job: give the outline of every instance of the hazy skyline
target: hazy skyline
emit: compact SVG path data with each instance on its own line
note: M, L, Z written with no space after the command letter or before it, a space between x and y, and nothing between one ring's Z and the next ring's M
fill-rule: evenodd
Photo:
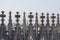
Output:
M15 18L14 17L16 13L16 11L19 11L21 16L20 20L24 19L22 17L24 10L26 13L27 16L29 12L33 12L33 14L34 16L36 12L38 12L40 17L40 13L43 13L41 12L45 13L46 16L47 11L51 16L51 13L55 13L55 14L59 13L60 15L60 0L0 0L0 11L1 12L1 10L4 10L6 15L5 21L6 25L8 23L8 19L9 15L8 12L11 11L12 11L12 19L14 19L13 22L15 22ZM20 21L21 23L23 22L21 21ZM40 20L39 19L39 21L40 21ZM0 20L0 22L1 22L1 21ZM1 14L1 13L0 13L0 14Z

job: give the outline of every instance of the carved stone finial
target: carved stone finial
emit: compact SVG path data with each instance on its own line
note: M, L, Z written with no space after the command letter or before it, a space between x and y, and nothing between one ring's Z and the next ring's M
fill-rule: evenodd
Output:
M56 17L54 16L54 12L51 17L53 21Z
M0 16L2 19L1 18L2 24L4 24L4 17L6 17L6 14L5 16L4 11L1 11L2 14Z
M18 10L16 13L18 14L14 16L17 18L16 21L18 24L20 16Z
M31 19L29 20L31 24L32 21L32 17L33 18L32 12L31 11L29 16L27 16Z
M54 16L54 12L51 17L52 19L52 26L56 25L54 23L55 20L53 20L57 17Z
M4 11L1 11L1 13L4 13Z
M45 13L42 13L42 16L39 18L43 19L41 21L43 26L45 24L43 24L45 16L43 14Z

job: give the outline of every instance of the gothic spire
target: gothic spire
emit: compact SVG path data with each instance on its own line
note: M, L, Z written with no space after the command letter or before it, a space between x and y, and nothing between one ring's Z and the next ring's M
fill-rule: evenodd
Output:
M29 16L28 14L29 19L30 17L29 22L30 22L29 25L29 29L27 39L28 40L30 39L31 36L33 39L34 40L33 36L33 32L32 34L33 30L32 26L33 28L32 21L33 16L31 11Z
M47 21L46 25L47 27L47 25L50 26L49 21L49 14L47 12L47 18L46 23Z
M36 32L36 37L38 34L38 13L36 13L36 15L35 20L36 18L35 22Z
M11 10L9 13L9 21L8 25L12 25L12 21L11 14Z
M52 29L51 35L51 39L49 40L53 39L52 40L56 37L54 37L55 31L55 22L54 24L55 20L54 19L56 18L54 14L54 12L51 17L52 19L52 24L51 31ZM53 38L52 39L52 37L53 37Z
M23 27L24 39L25 40L26 35L25 35L27 31L26 21L25 12L23 14L23 26L22 24Z
M20 40L21 38L20 39L20 34L21 28L20 27L19 20L20 16L18 11L16 13L18 14L15 15L16 19L16 26L15 30L15 34L14 38L15 36L14 40L18 40L19 39Z
M55 26L59 26L59 14L57 14L57 25Z
M46 29L45 33L47 36L46 35L47 40L49 40L49 33L50 29L49 18L49 13L47 13L47 17L46 20L47 18L46 23L45 31Z
M44 35L45 36L44 28L44 19L45 17L43 12L41 16L40 15L41 21L41 28L39 38L39 40L41 40L41 37L42 39ZM44 36L44 39L46 38ZM43 32L42 33L42 31L43 31Z
M5 40L4 36L5 32L5 28L6 30L4 22L4 17L6 17L6 14L5 16L4 11L1 11L2 14L0 16L2 18L1 21L2 21L1 26L1 39L0 40Z
M12 21L11 14L11 10L9 13L9 20L8 27L9 39L11 40L12 38L11 34L12 36Z
M24 11L23 18L23 24L26 25L26 20L25 13Z

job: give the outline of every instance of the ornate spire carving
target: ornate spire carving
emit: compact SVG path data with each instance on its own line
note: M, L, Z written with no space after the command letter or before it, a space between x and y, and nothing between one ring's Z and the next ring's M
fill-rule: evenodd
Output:
M12 21L11 14L11 10L9 13L9 21L8 25L12 25Z
M60 22L59 24L59 14L57 14L57 25L55 26L59 26Z
M0 16L2 18L1 21L2 21L1 26L1 39L0 40L5 40L4 36L6 28L5 29L4 18L5 17L7 16L4 14L4 11L1 11L2 14Z
M19 23L19 20L20 16L18 10L17 13L16 11L17 15L15 15L16 19L16 22Z

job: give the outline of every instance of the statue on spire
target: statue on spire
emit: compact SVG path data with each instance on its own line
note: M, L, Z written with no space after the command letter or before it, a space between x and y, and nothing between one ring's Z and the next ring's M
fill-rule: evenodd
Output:
M20 30L21 28L20 27L19 20L20 16L18 10L17 13L16 11L17 15L15 15L16 19L16 23L15 34L14 40L20 40L21 38L20 37L21 35Z
M5 16L4 11L1 11L2 14L0 15L1 19L2 17L1 22L2 20L1 25L1 39L0 40L5 40L5 38L4 37L6 28L4 22L4 17L6 17L6 14Z

